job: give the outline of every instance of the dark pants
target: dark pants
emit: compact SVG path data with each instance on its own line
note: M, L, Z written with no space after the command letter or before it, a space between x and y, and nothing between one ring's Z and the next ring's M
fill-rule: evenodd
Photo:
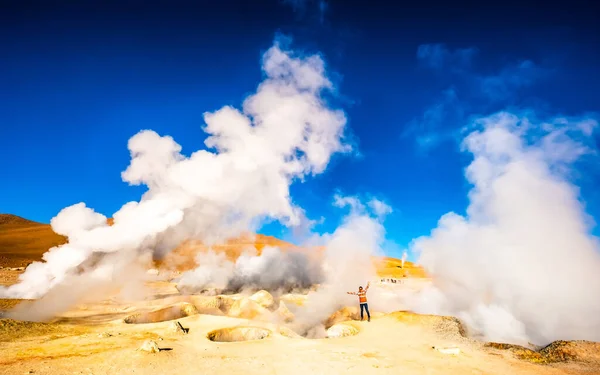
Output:
M368 317L369 322L370 320L370 313L368 308L368 304L366 303L361 303L360 306L361 320L363 320L364 314L363 315L363 310L367 310L366 311Z

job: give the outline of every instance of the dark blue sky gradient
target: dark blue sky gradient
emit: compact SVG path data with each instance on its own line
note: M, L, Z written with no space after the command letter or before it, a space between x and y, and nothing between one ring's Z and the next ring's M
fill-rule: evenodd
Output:
M346 194L372 194L384 198L395 210L386 223L390 239L403 247L415 236L426 234L447 211L465 212L468 186L462 174L470 155L460 154L455 134L470 116L510 108L532 108L539 114L579 115L600 110L600 33L598 8L592 1L495 3L473 2L421 2L417 5L402 6L382 1L359 2L327 1L324 13L320 1L305 1L303 10L279 1L86 1L17 1L1 3L0 19L0 210L47 223L61 208L81 201L109 216L130 200L138 200L143 189L125 185L119 175L129 162L127 139L146 127L174 138L188 155L203 146L202 113L228 105L237 105L261 82L260 57L280 32L291 37L293 49L322 53L339 92L333 102L348 111L350 134L360 152L360 157L335 157L325 174L291 189L294 196L312 218L327 217L320 230L332 230L341 213L329 206L336 189ZM577 178L590 214L600 219L599 168L584 164ZM270 224L263 231L281 236L280 227ZM418 57L419 46L429 45L422 56Z

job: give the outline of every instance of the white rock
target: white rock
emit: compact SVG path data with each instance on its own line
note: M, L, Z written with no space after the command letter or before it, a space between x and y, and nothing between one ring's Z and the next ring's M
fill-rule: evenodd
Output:
M433 346L433 350L434 349L440 352L440 353L452 355L456 355L460 354L460 349L456 347L445 348Z
M179 321L175 321L171 323L171 331L175 333L183 334L187 334L189 329L183 327Z
M250 299L254 301L260 305L265 308L270 308L274 306L275 302L273 297L268 291L264 290L260 290L252 295Z
M155 341L151 340L146 340L143 344L139 349L139 350L144 351L151 353L158 353L160 350L157 343Z
M339 323L332 326L326 331L326 337L330 338L334 338L352 336L358 334L358 329L352 326L343 323Z

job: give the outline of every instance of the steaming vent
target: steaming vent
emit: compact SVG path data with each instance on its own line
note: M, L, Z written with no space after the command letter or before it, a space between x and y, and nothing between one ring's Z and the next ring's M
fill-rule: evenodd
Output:
M252 341L265 339L271 335L271 331L267 329L258 327L234 327L232 328L223 328L212 331L207 334L208 339L215 342L229 342Z
M352 336L357 335L359 332L358 328L350 324L346 323L340 323L334 325L327 329L326 334L326 338L338 338Z

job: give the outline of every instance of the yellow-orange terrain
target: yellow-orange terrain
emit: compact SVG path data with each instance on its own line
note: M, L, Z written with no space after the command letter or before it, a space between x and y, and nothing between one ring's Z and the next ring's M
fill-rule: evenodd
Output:
M62 244L66 242L66 238L53 232L52 228L47 224L43 224L28 220L14 215L4 214L0 214L0 265L7 267L21 267L26 265L35 260L40 260L43 253L52 247Z
M34 261L41 261L43 253L52 247L65 243L66 238L53 232L50 224L42 224L9 214L0 214L0 265L7 267L23 267ZM258 255L265 246L278 247L283 250L307 251L317 254L323 250L322 248L302 248L274 237L260 234L247 234L223 243L211 247L215 252L224 252L229 260L235 260L246 250L250 247L255 248ZM168 256L164 259L155 261L157 266L166 265L182 271L196 267L195 257L197 253L209 249L199 241L185 241ZM411 262L405 262L404 270L401 266L401 260L388 257L379 257L372 259L380 277L400 278L405 277L426 277L424 270ZM108 223L112 226L112 219L108 219Z
M54 306L53 301L38 301L0 300L0 374L172 374L183 375L203 373L226 374L422 374L433 375L482 374L513 374L540 375L600 374L600 344L580 341L557 341L543 348L527 348L499 343L485 343L469 338L463 325L457 318L417 314L407 311L378 311L379 298L429 282L422 268L414 264L387 257L377 257L373 260L380 278L401 278L412 282L373 285L370 292L371 322L361 321L355 299L348 295L348 305L323 317L318 330L307 330L301 323L316 312L306 307L308 295L302 293L277 295L262 290L254 294L204 295L186 295L179 292L170 273L149 272L144 295L133 298L117 295L92 296L39 322L29 321L17 315L6 318L2 314ZM36 223L11 215L0 215L0 279L4 285L14 284L26 265L37 260L51 247L63 243L66 239L53 233L49 225ZM318 257L323 249L300 248L276 238L262 235L246 235L213 248L233 260L249 247L254 247L259 254L268 244L285 250L306 251ZM194 256L207 248L197 241L186 241L169 255L148 267L187 269L195 267Z

